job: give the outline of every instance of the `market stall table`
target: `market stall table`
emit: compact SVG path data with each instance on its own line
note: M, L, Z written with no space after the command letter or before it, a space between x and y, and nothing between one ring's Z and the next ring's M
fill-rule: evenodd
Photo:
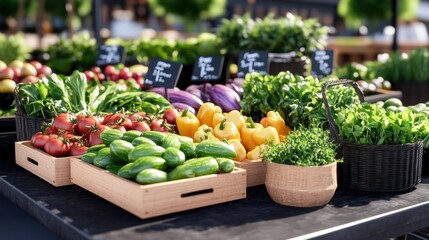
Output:
M323 207L301 209L278 205L272 201L263 186L248 188L247 198L245 199L158 217L142 220L99 197L75 185L56 188L17 165L12 159L1 159L0 164L0 192L31 215L35 216L41 222L64 239L213 239L265 239L308 238L317 237L323 239L380 239L399 236L426 227L429 223L429 177L424 177L421 185L411 191L399 194L368 193L339 189L330 203Z

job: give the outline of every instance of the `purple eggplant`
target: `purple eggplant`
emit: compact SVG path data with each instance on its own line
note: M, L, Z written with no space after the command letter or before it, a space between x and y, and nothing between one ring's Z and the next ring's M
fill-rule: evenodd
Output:
M150 88L145 91L150 92L154 92L159 94L163 96L164 98L165 96L165 88L163 87L152 87L154 88ZM171 90L169 89L168 91L176 90L180 90L180 89L176 87L177 88L175 88Z
M176 102L184 103L190 106L196 110L198 110L203 103L203 101L199 98L192 94L182 90L169 90L169 101L172 103L178 103Z
M240 86L236 84L233 82L229 84L231 85L231 87L239 96L241 98L243 93L243 89L242 86Z
M234 78L231 83L238 85L236 86L241 86L242 88L244 80L243 78Z
M221 108L224 112L228 112L234 110L240 110L240 98L238 94L232 89L227 87L227 86L219 84L215 84L211 89L210 94L211 101L217 105L221 107Z
M176 102L171 104L175 107L175 108L179 110L183 110L188 109L188 111L192 112L193 114L197 114L196 113L195 109L188 105L184 103Z

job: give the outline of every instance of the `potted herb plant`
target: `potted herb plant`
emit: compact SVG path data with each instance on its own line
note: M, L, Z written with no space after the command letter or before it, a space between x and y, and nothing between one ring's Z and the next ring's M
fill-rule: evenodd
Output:
M288 13L285 17L275 18L271 15L269 15L263 19L253 19L247 15L243 16L236 16L231 19L223 19L222 24L218 29L217 34L221 43L221 47L225 49L234 56L237 52L242 50L257 50L268 51L270 54L270 74L274 75L282 71L288 70L296 74L305 75L307 70L308 57L311 51L323 49L327 44L327 28L323 26L315 19L302 20L301 18L290 13Z
M307 128L302 127L289 134L287 140L284 142L276 144L271 143L263 146L262 158L268 163L267 166L265 185L270 196L275 202L284 205L298 207L308 207L321 206L327 204L333 196L337 187L335 150L336 146L330 139L329 132L318 126L313 124Z

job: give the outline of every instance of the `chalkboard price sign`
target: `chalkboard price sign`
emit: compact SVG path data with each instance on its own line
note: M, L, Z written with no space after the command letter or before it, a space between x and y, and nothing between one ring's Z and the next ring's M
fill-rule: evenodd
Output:
M176 84L182 69L182 65L177 63L160 59L151 59L149 65L147 74L145 76L144 84L149 86L156 87L175 88Z
M239 57L238 68L237 77L241 77L242 78L248 73L254 72L258 72L264 75L268 73L269 66L268 61L269 57L267 51L241 51Z
M117 64L122 63L125 58L125 51L123 46L111 45L101 45L98 50L96 61L96 65L99 66L113 65Z
M318 50L320 51L316 51L312 52L311 57L311 66L312 64L311 71L313 76L320 77L326 76L332 73L333 69L333 50Z
M219 80L222 72L223 61L224 63L224 57L220 56L198 56L194 64L191 80L194 81L214 81Z

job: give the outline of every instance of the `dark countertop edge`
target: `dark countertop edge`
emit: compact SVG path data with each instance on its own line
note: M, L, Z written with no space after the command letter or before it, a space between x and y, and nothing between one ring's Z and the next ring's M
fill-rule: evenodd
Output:
M429 224L424 220L428 220L421 214L421 209L424 208L429 209L429 201L419 203L414 205L388 212L376 215L371 217L340 225L330 228L310 233L289 239L291 240L304 239L310 239L314 238L321 239L345 239L379 239L386 236L395 237L405 234L404 229L410 229L412 225L415 230L408 230L411 232L425 227ZM390 223L389 227L378 229L378 232L367 231L369 226L379 225L374 222L382 224ZM403 222L411 216L416 218L410 222ZM366 236L361 234L367 230ZM360 232L360 235L355 234ZM393 223L395 226L391 227ZM359 235L359 238L355 237Z
M5 197L11 201L16 205L35 218L49 229L57 234L62 238L75 240L76 239L91 239L91 236L72 225L66 222L62 219L56 215L51 213L47 208L36 202L24 193L12 185L0 175L0 191Z

